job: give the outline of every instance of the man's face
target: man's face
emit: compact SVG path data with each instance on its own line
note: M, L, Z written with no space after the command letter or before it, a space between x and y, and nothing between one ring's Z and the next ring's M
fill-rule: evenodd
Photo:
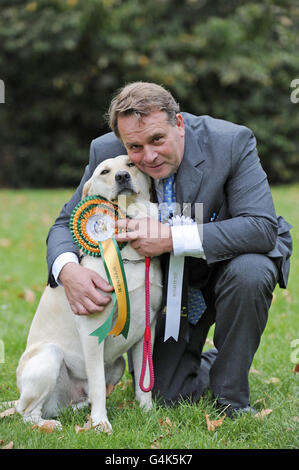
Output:
M155 179L166 178L177 170L183 157L184 149L184 139L185 133L183 121L181 114L177 114L177 121L176 125L172 125L168 120L166 113L162 111L153 111L152 113L139 119L136 115L125 116L121 114L118 118L118 127L121 139L126 149L131 160L139 169Z

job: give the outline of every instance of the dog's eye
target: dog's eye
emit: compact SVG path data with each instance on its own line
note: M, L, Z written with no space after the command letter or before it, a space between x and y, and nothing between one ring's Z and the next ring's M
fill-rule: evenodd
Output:
M128 162L127 165L129 167L133 167L136 165L132 162Z
M110 172L110 170L106 169L105 169L99 174L104 175Z

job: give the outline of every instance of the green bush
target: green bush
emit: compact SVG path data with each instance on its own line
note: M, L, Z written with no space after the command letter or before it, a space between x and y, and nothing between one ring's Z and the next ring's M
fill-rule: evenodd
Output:
M109 130L103 118L114 91L128 81L147 80L163 84L173 93L181 105L181 109L196 114L207 114L249 126L257 137L260 156L271 183L295 181L299 179L299 105L291 102L291 81L299 76L298 36L295 29L299 11L294 0L252 2L233 0L229 2L222 0L125 0L42 0L30 2L11 0L2 2L0 22L0 78L5 82L5 104L0 104L1 162L0 186L26 186L45 187L76 186L88 160L89 140Z

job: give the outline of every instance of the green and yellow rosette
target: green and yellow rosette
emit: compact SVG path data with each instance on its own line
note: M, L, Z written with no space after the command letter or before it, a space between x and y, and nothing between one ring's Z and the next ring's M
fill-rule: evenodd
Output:
M115 223L118 219L127 217L125 213L116 205L99 195L86 197L77 204L72 213L70 219L70 230L72 234L74 242L78 245L83 252L91 256L102 257L108 280L108 281L114 288L112 295L113 304L111 313L105 323L89 335L93 336L97 336L99 344L109 335L117 336L121 333L126 339L128 334L130 321L130 305L126 278L120 251L125 245L125 243L118 245L113 235L119 231L115 227ZM118 314L117 321L112 329L113 316L117 306Z

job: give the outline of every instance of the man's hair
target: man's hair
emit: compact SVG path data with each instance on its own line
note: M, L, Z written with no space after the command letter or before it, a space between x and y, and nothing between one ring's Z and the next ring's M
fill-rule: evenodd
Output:
M170 92L163 87L154 83L140 81L131 83L121 88L112 100L109 108L107 117L108 117L109 126L118 138L120 137L118 126L118 115L124 115L122 116L136 115L139 119L150 114L152 112L157 110L164 111L168 117L168 121L174 126L177 122L177 115L180 111L179 105L174 99Z

